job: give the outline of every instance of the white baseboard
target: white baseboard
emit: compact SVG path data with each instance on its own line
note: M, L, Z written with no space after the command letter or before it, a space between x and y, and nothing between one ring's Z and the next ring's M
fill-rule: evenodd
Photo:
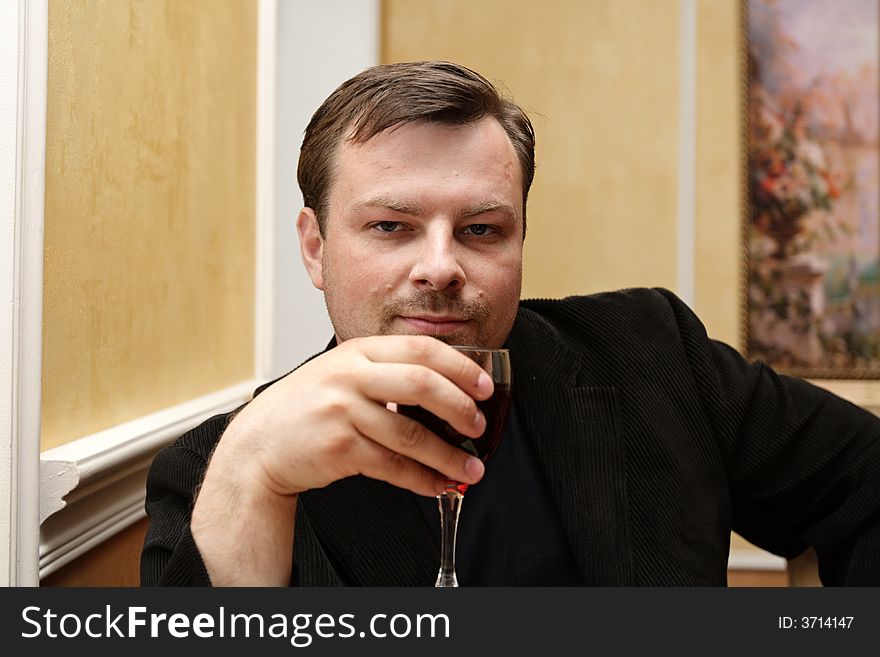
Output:
M230 410L249 399L258 382L250 380L43 452L40 465L40 513L39 574L41 579L60 568L95 546L144 517L145 481L149 467L156 453L180 435L210 416Z

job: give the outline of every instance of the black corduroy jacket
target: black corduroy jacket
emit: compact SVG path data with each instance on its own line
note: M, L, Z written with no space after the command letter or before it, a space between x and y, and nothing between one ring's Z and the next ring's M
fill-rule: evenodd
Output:
M817 551L823 583L835 585L880 585L880 418L807 383L777 374L761 363L748 364L734 349L708 338L701 323L682 302L666 290L637 289L581 297L523 301L507 344L511 350L514 402L533 445L585 584L603 586L685 586L726 584L730 530L780 556L793 557L812 545ZM440 556L411 493L365 477L352 477L300 495L295 526L293 583L300 585L431 586ZM211 584L189 530L189 511L213 449L229 419L218 415L181 437L157 456L148 477L147 510L151 520L142 557L143 585L207 585ZM509 540L528 540L528 526Z

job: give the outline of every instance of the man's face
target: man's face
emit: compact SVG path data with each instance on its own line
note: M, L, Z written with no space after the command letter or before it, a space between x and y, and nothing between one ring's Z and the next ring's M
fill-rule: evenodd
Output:
M327 306L338 340L378 334L430 334L448 343L501 347L513 325L521 289L523 225L522 188L519 163L509 138L495 119L487 118L473 124L455 126L419 121L388 130L359 145L345 140L339 149L329 197L326 234L321 240L312 211L305 208L298 221L304 259L314 284L324 291Z

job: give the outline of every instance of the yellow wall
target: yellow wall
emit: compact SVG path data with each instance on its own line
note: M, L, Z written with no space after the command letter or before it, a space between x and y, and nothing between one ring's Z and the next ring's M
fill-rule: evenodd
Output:
M42 445L45 449L251 377L253 369L253 314L255 173L256 3L249 0L89 0L51 0L49 4L49 46L43 334Z
M538 168L529 206L529 232L526 242L524 296L560 296L639 285L676 287L681 34L680 0L556 0L550 4L526 0L432 0L415 3L404 0L384 0L382 54L383 62L441 58L459 61L504 84L532 116L537 133ZM701 0L697 6L697 123L695 207L696 211L695 290L694 306L711 335L739 347L740 341L741 262L740 239L740 134L741 116L739 3L735 0Z
M676 286L676 241L679 69L679 0L557 0L548 3L531 0L429 0L425 1L385 0L383 7L382 61L386 62L425 59L449 59L470 66L492 80L503 82L533 119L537 135L537 172L529 203L528 236L526 240L524 296L560 296L637 285Z
M681 20L679 0L557 0L548 3L529 0L430 0L414 3L407 0L383 0L382 62L428 59L450 59L472 67L494 81L503 82L532 117L537 134L538 169L529 204L529 229L526 241L524 295L553 297L637 285L676 287ZM741 53L740 8L738 0L701 0L697 5L697 97L695 198L696 226L694 307L712 336L741 347L741 89ZM734 548L751 549L745 541L734 535Z
M743 201L741 141L743 119L742 108L742 45L739 3L735 0L702 0L698 3L697 24L696 226L694 307L705 324L710 335L739 348L743 348L741 330L743 255L741 246Z

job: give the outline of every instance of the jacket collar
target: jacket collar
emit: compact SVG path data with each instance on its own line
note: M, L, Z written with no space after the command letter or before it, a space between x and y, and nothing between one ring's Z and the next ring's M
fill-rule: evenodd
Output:
M625 451L620 439L617 390L611 386L579 385L581 378L585 379L581 355L570 347L575 341L564 337L541 315L526 308L521 308L509 340L512 362L514 399L558 510L563 527L584 582L590 585L623 586L630 584L632 579L628 530Z

